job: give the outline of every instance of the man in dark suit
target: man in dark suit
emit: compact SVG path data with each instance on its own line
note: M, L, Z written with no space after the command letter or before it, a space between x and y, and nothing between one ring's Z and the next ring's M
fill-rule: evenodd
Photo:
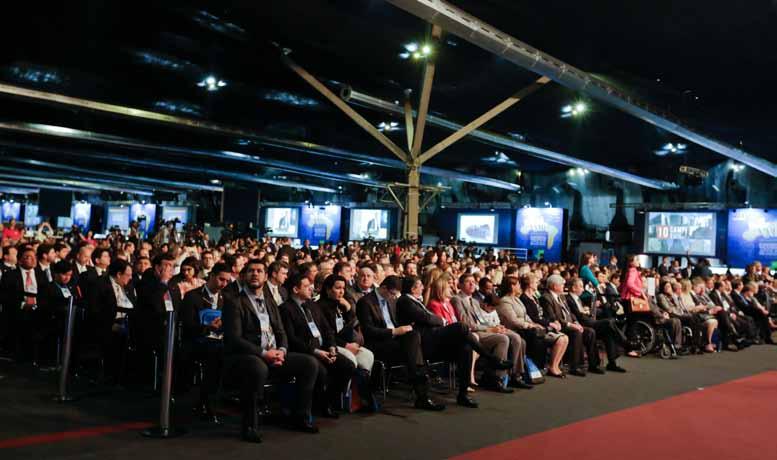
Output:
M202 419L220 425L220 421L212 410L211 397L217 392L222 368L223 339L222 318L224 296L222 291L231 281L230 269L224 264L220 263L213 266L205 285L186 293L178 312L178 320L182 327L182 352L180 361L183 369L182 374L186 381L190 381L195 360L199 360L203 367L203 380L200 386L200 397L196 412Z
M72 266L63 261L51 263L49 267L52 282L44 286L42 291L38 298L38 320L39 328L36 332L41 339L41 346L44 360L55 360L54 352L58 338L64 335L69 303L73 295L68 285L72 276Z
M478 342L470 332L469 327L462 323L456 323L445 325L442 319L427 309L422 302L423 285L417 277L411 276L402 280L402 296L396 301L396 316L399 325L412 325L422 338L422 345L424 356L432 360L443 360L457 364L459 377L457 403L466 407L478 407L478 403L467 395L467 389L470 385L470 370L472 362L472 352L474 347L486 359L496 364L503 370L512 366L511 362L501 360L485 350ZM513 392L509 388L503 387L507 393ZM398 278L392 275L387 278Z
M302 272L292 275L289 281L291 296L279 308L291 351L311 355L317 359L316 401L322 415L328 418L338 418L335 408L341 395L345 390L355 370L354 364L344 356L337 353L335 331L329 327L316 303L312 301L313 288L308 278Z
M743 284L741 280L733 280L732 285L733 289L732 296L738 308L751 318L752 318L758 330L758 343L775 344L771 336L772 331L768 311L757 301L756 296L758 288L754 282Z
M264 385L270 378L289 379L296 378L296 406L294 416L289 422L293 428L310 433L317 433L318 429L310 420L312 397L317 374L317 363L312 356L288 351L288 341L279 311L266 303L263 294L263 288L267 278L265 265L257 258L246 263L242 273L243 287L237 295L226 295L222 321L224 330L224 370L226 379L240 385L240 396L242 408L242 438L249 442L261 442L260 427L261 423L257 410L257 402L264 399Z
M289 270L287 263L280 261L275 261L268 267L269 275L268 279L263 288L263 294L267 304L277 308L287 300L289 296L287 289L284 285L287 279Z
M581 368L584 358L584 351L588 353L588 372L599 374L604 373L599 367L599 359L596 347L596 332L592 328L581 325L571 312L563 298L563 293L565 281L560 275L551 275L547 281L548 292L541 297L540 302L546 317L551 321L558 321L561 325L561 331L569 337L569 344L567 352L569 357L568 361L570 369L570 374L582 377L586 375L585 370Z
M715 305L722 307L724 312L729 315L732 324L742 341L736 345L741 348L751 345L757 336L757 330L754 321L738 308L732 297L726 291L730 285L726 280L714 282L713 290L709 292L709 297Z
M23 361L31 358L35 348L35 344L41 340L39 333L42 317L38 310L39 297L43 295L49 282L47 275L37 266L36 251L30 247L26 247L21 250L17 269L8 272L3 276L0 291L2 297L3 311L8 314L9 330L9 341L17 359Z
M671 264L670 257L666 256L662 257L662 262L658 267L658 271L659 275L663 277L671 274L672 265Z
M94 333L98 342L103 348L105 367L105 373L110 382L118 384L123 380L123 364L126 360L127 344L131 327L134 331L137 315L137 297L135 291L131 286L132 276L132 269L128 262L122 259L115 259L108 267L106 274L97 279L91 289L89 304L90 323L95 329Z
M166 252L155 256L151 268L147 270L137 288L138 294L138 300L136 318L133 322L133 333L137 341L138 347L143 353L149 353L153 350L161 350L164 334L164 326L167 313L175 309L174 299L175 295L171 290L169 282L173 275L174 257Z
M627 371L621 367L617 365L618 351L616 344L620 344L624 349L628 348L628 340L616 326L614 319L598 319L595 315L596 310L584 304L580 297L584 290L583 280L579 278L574 278L569 283L569 293L567 296L567 306L572 314L577 320L583 326L594 330L597 338L601 339L604 343L608 359L606 370L616 372L624 373Z
M401 284L396 277L387 277L379 288L364 296L359 300L356 306L356 311L365 340L365 345L375 354L375 358L389 365L402 364L406 366L411 385L413 385L417 398L414 404L416 408L436 411L443 410L445 406L434 402L428 395L429 385L428 378L420 368L424 363L421 335L410 325L400 325L396 313L396 300L401 290Z

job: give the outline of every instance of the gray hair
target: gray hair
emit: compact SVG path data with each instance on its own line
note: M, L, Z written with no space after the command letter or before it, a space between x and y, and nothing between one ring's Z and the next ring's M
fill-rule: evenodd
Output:
M565 283L565 281L563 277L559 275L553 275L549 276L546 283L548 288L551 289L553 285L559 285L563 286Z

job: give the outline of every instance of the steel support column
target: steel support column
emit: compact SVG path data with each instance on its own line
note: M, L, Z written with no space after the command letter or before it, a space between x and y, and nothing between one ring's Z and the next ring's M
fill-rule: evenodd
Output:
M420 201L420 172L418 166L411 165L408 170L408 186L405 209L406 213L405 224L405 237L409 239L417 238L419 225Z

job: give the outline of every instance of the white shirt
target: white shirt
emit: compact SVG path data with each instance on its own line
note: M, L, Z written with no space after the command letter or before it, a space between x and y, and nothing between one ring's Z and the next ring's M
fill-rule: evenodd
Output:
M133 309L134 307L132 303L126 294L125 290L115 281L113 277L109 277L113 288L114 294L116 298L117 303L117 307L123 309ZM115 319L121 319L126 317L126 313L121 311L117 310Z
M76 266L78 274L81 274L87 271L87 266L76 263Z
M283 299L281 295L280 296L279 288L272 283L273 282L268 281L268 285L273 298L277 305L281 305L283 303Z

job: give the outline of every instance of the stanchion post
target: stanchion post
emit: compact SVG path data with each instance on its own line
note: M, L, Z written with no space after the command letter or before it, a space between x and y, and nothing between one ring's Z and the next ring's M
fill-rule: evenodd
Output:
M182 429L171 426L171 394L173 370L173 360L175 341L176 319L174 310L167 313L167 330L165 346L164 365L162 377L162 384L160 396L160 404L159 425L148 429L142 432L143 436L157 438L169 438L178 436L184 433Z
M63 402L73 401L75 398L68 393L68 383L72 346L73 332L75 320L75 310L74 297L71 295L69 299L65 329L61 368L59 381L58 394L54 396L54 401Z

